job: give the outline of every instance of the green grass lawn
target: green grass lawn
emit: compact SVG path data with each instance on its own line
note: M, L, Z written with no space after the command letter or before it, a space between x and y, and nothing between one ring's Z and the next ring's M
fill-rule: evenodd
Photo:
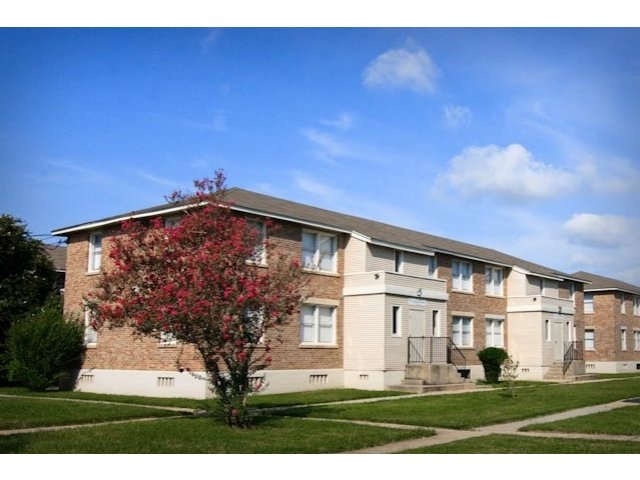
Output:
M0 430L9 430L47 426L91 423L138 418L175 416L180 413L160 409L121 405L87 403L73 401L36 398L18 398L0 397Z
M640 405L636 405L632 406L620 408L606 412L549 423L531 425L520 429L524 431L574 432L575 433L598 434L621 435L640 436Z
M133 453L142 454L166 453L189 454L255 454L295 453L310 454L343 452L413 438L432 435L432 431L427 429L403 430L321 421L272 417L261 417L254 429L233 429L209 417L192 417L177 419L163 419L150 422L99 426L61 431L5 436L0 436L0 454L13 453L41 454L46 453L69 454L73 453L96 454L102 453L117 454Z
M505 390L498 389L482 392L448 395L438 395L361 404L315 406L279 411L274 413L285 415L374 421L458 429L467 429L492 424L509 422L553 413L586 406L610 402L625 398L640 397L640 377L635 377L604 382L577 384L542 384L518 389L516 397L512 399Z
M401 452L405 454L519 454L523 455L530 454L640 454L640 442L628 441L604 441L580 439L569 439L530 437L517 435L501 435L493 434L488 436L478 437L450 443Z

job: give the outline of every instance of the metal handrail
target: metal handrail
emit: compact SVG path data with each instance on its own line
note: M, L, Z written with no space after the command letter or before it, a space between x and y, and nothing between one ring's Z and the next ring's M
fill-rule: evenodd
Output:
M438 363L445 364L453 364L458 370L462 369L466 369L466 358L454 342L448 337L432 337L423 336L419 337L408 337L407 363L423 363L434 364Z
M568 371L569 367L574 360L584 360L584 343L581 341L570 341L564 343L564 348L563 375Z

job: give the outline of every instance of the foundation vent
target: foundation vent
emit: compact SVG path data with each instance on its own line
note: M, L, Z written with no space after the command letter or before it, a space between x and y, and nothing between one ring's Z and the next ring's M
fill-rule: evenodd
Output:
M585 369L588 370L594 370L595 368L595 364L593 363L585 363Z
M359 374L359 380L362 381L369 381L369 375L367 374Z
M175 385L175 378L173 377L157 377L157 386L160 387L174 387Z
M309 383L312 384L327 384L328 382L328 375L326 374L311 374L313 375L309 375Z
M82 385L91 384L93 383L94 379L94 375L92 374L81 374L78 379L78 383Z

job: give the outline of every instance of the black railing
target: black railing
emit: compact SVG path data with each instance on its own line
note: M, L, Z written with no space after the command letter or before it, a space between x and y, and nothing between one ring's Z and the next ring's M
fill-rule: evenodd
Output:
M408 354L407 363L448 364L453 364L459 370L466 370L466 358L460 350L449 337L408 337Z
M563 375L565 374L574 360L584 360L584 345L582 341L573 341L569 342L564 342L564 354L563 371Z

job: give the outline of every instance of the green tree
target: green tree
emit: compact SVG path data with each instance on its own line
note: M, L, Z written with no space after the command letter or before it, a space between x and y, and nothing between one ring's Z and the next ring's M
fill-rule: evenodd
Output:
M78 368L84 351L83 336L83 330L78 322L65 319L58 301L54 298L48 304L32 315L28 316L13 324L7 332L6 347L5 354L9 380L19 383L33 390L42 391L49 387L57 386L61 380L65 379L73 368Z
M43 306L55 289L55 270L51 260L45 251L43 243L33 238L22 221L9 215L3 214L0 218L0 347L5 344L6 334L12 323Z

